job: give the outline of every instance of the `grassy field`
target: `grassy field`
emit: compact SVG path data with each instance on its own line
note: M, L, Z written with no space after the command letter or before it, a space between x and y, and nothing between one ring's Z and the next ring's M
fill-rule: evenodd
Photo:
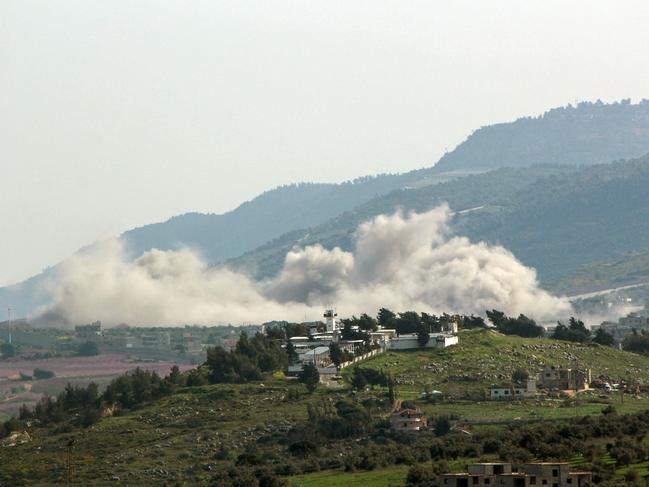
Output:
M398 384L399 395L405 398L413 398L426 389L439 390L452 397L487 397L489 386L494 383L511 381L511 374L518 367L525 369L531 374L539 374L545 365L559 365L576 368L592 368L593 377L604 375L615 381L626 380L634 383L649 384L649 357L642 356L597 345L582 344L546 339L534 339L503 335L494 331L472 330L459 333L459 344L442 350L387 352L362 362L362 366L378 369L391 374ZM349 367L343 373L348 376L352 371Z

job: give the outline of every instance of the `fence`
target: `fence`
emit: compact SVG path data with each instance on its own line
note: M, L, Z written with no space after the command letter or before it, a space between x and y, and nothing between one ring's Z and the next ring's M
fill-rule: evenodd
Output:
M366 353L360 356L355 357L351 360L340 364L339 368L340 370L353 364L374 356L384 352L385 351L383 348L379 348Z

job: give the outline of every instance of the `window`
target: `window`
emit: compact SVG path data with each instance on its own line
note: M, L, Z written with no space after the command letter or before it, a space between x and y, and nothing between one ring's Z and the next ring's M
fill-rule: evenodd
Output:
M448 484L448 478L444 478L444 484Z
M545 479L543 479L542 482L543 485L547 485L548 483L549 482Z
M490 479L489 478L485 478L484 480L484 484L487 485L491 484L490 483Z
M479 482L479 478L476 476L475 476L472 478L473 484L478 484Z
M559 484L557 483L553 483L553 487L559 487Z
M530 485L536 485L536 476L530 476Z
M558 469L553 469L552 471L552 475L553 477L557 477L558 475Z
M572 478L568 478L567 481L568 484L572 484Z

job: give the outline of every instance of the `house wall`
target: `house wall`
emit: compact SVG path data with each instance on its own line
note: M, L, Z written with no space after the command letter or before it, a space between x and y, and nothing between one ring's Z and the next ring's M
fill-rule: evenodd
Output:
M400 335L399 337L395 337L390 341L389 348L392 350L400 350L417 349L421 348L417 339L417 334L409 334L407 335ZM444 348L458 343L458 336L449 335L431 334L428 342L424 348Z

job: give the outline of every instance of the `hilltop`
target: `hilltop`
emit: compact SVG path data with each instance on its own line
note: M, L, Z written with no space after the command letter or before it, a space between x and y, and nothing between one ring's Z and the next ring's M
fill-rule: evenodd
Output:
M649 384L649 357L639 355L593 344L585 344L541 338L525 338L500 334L494 331L472 330L460 333L459 344L445 349L424 351L388 352L364 361L363 366L389 372L405 391L422 392L424 388L435 389L459 398L467 394L484 394L491 384L510 381L513 371L518 368L526 369L531 375L540 373L545 365L559 365L575 368L592 368L593 377L608 376L614 381L625 380L632 383Z
M649 100L644 100L636 105L627 100L612 104L583 102L573 106L554 108L537 117L526 117L507 123L494 124L478 129L454 150L441 158L435 168L441 171L491 169L502 167L517 167L538 164L564 164L575 165L607 163L617 159L639 157L649 152Z

